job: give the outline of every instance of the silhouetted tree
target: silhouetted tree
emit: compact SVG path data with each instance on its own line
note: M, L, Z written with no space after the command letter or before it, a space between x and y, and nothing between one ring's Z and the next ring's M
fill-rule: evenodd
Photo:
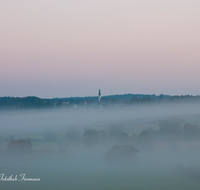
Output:
M84 138L84 142L88 147L89 145L89 147L98 143L98 134L97 130L93 129L88 129L90 130L86 130L83 137Z
M161 101L162 101L164 96L162 95L164 94L160 94L159 99Z
M173 139L171 138L176 139L180 139L182 135L181 125L183 122L183 120L179 118L175 118L177 119L170 119L160 120L159 123L160 129L158 130L158 134L165 136L168 138Z
M58 100L57 104L56 102L56 107L58 107L62 106L62 101L60 100Z

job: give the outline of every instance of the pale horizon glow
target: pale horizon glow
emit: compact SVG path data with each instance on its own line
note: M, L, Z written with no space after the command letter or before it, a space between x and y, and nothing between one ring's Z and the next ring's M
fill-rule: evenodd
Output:
M103 0L99 1L85 0L71 0L67 1L39 0L32 1L20 0L1 0L0 5L0 21L1 25L0 36L0 96L36 96L44 98L82 96L97 96L99 87L102 91L102 96L114 94L158 94L179 95L184 94L199 95L200 91L198 87L200 64L200 10L200 0L169 0L165 1L155 0L150 1L146 0Z

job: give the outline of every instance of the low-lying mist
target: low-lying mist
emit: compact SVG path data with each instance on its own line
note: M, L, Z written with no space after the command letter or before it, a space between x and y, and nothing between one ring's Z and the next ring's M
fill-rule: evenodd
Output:
M0 185L5 189L200 189L200 106L196 104L160 104L158 105L141 105L129 107L103 108L55 109L12 111L0 111ZM21 174L25 174L27 178L41 178L36 182L2 180L9 177L13 178L17 175L19 179Z

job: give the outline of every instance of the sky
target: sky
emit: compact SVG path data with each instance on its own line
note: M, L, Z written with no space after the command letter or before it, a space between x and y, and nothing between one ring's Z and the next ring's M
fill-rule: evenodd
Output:
M85 96L97 96L100 87L102 95L121 94L131 93L136 94L153 94L184 95L188 94L195 95L200 95L199 81L200 77L199 71L200 67L200 0L103 0L99 1L89 0L33 0L0 0L0 96L37 96L43 98Z

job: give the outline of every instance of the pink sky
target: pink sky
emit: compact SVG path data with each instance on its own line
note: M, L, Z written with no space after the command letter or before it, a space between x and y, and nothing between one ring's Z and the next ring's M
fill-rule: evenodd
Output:
M96 96L100 87L103 95L132 93L157 94L187 94L200 95L200 89L198 85L200 78L199 72L200 68L200 0L194 0L122 0L103 0L99 1L87 0L70 0L66 1L40 0L31 1L23 0L0 0L0 96L26 96L33 95L41 97Z

